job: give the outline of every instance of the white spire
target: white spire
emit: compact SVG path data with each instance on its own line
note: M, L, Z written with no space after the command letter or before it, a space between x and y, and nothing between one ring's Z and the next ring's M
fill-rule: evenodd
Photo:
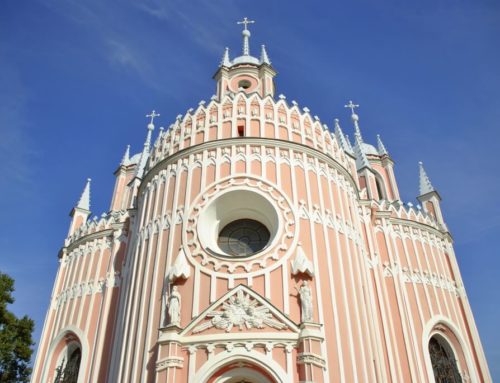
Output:
M271 63L268 56L265 46L266 45L262 45L261 48L260 64L266 64L271 65Z
M351 100L345 107L351 109L351 118L354 124L355 128L355 144L353 149L356 157L356 165L358 170L359 170L365 167L371 168L370 164L363 149L363 141L361 133L359 126L359 117L354 111L354 109L359 107L359 105L354 103Z
M388 152L385 147L381 139L379 134L377 134L377 146L379 155L388 155Z
M353 154L352 148L348 142L347 142L346 138L343 133L339 123L339 119L335 119L334 122L335 128L334 130L336 138L339 143L341 148L346 152Z
M250 31L247 28L248 24L252 24L256 21L248 20L246 16L242 21L238 21L237 24L243 24L244 26L244 30L242 31L243 39L243 50L242 54L245 56L249 56L250 54L249 42L249 38L251 35Z
M224 53L221 61L220 66L230 67L231 66L231 62L229 56L229 49L227 46L224 51Z
M85 186L81 196L76 207L80 209L90 211L90 186L91 180L92 179L88 178Z
M126 150L123 157L121 163L119 164L123 166L127 166L129 165L130 157L129 158L130 152L130 145L127 145Z
M435 192L435 190L430 181L429 177L428 177L421 161L419 163L419 193L420 195L424 195L431 192Z
M154 118L160 116L160 114L158 114L153 110L151 114L145 116L151 118L150 122L147 127L148 131L146 139L144 143L143 151L142 152L136 170L135 177L142 178L147 161L149 157L151 143L152 133L154 129Z

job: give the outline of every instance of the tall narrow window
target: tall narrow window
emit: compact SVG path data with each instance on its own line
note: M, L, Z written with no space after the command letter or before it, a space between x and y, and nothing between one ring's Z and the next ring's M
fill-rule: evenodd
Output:
M239 125L238 128L238 135L239 137L243 137L244 135L245 129L243 125Z
M385 193L384 192L385 190L383 184L383 182L378 176L375 178L377 191L378 195L378 199L381 200L386 199Z
M451 348L444 339L438 338L435 336L429 340L429 351L434 375L436 383L462 383L462 380L458 370L457 363L453 352Z

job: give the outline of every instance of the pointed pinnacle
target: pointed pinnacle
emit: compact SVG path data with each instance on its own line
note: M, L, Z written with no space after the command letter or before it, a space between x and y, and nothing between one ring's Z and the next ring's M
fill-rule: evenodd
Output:
M335 135L340 145L343 150L352 154L352 149L347 141L345 136L344 135L340 126L338 118L333 121L335 126L334 131Z
M76 207L85 210L90 211L90 186L91 180L92 179L88 178L82 194Z
M142 178L150 152L151 140L152 136L152 132L154 128L154 124L150 123L147 128L148 128L148 132L140 158L136 168L135 177Z
M377 134L377 146L379 155L388 155L388 152L385 147L381 139L379 134Z
M419 194L422 195L435 191L434 187L433 187L427 174L423 166L423 164L420 160L419 165Z
M230 67L231 66L231 62L229 56L229 49L227 46L224 51L224 53L220 63L220 66Z
M363 149L363 141L359 127L356 120L355 122L354 120L355 128L355 144L353 149L356 157L356 161L357 169L361 169L365 167L371 168L370 164Z
M129 159L130 151L130 145L127 145L126 150L122 159L120 165L126 166L130 164L129 163L130 157Z
M266 64L271 65L271 63L268 56L265 46L266 45L262 45L261 47L261 51L260 62L262 64Z
M345 134L345 139L349 148L352 154L353 153L354 155L354 151L348 134Z

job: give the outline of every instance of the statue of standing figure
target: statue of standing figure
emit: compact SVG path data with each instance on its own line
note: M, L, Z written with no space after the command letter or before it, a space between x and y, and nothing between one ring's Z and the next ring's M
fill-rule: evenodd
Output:
M169 324L172 325L180 326L180 320L181 300L181 296L178 290L178 286L173 286L170 294L168 298L168 302L167 304L168 310Z
M307 280L304 280L301 286L298 290L300 296L301 308L301 322L309 322L313 321L313 313L312 294L311 289L308 284Z

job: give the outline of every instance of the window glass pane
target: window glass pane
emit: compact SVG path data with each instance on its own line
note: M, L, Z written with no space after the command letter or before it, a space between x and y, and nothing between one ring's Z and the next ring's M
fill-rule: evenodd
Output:
M241 219L232 222L225 226L221 231L218 238L218 245L221 250L227 254L241 257L251 255L260 251L268 244L270 238L270 234L268 230L264 225L257 221L249 219Z

